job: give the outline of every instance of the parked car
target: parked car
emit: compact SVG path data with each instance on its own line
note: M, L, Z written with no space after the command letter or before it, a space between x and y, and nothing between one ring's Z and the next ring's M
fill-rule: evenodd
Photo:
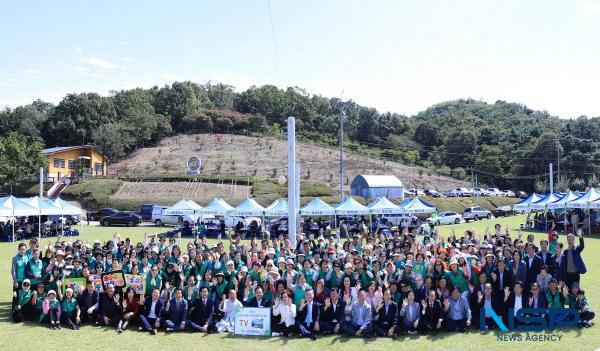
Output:
M441 193L434 189L428 189L424 191L425 194L432 197L441 197L445 196Z
M518 191L516 194L516 197L523 199L527 198L528 194L526 192L522 191Z
M492 196L505 196L505 194L497 188L488 188L487 190L491 197Z
M113 208L103 208L98 211L90 213L88 213L91 221L97 221L101 219L103 217L111 216L119 212L119 211Z
M482 188L474 188L472 192L473 196L488 196L490 195L488 191L486 189Z
M100 218L100 223L104 226L120 225L124 225L132 227L141 223L142 221L141 217L135 213L123 211L124 212L118 212L112 215Z
M510 190L502 190L502 191L504 194L504 196L509 197L516 197L516 196L515 192L514 192Z
M409 214L403 213L401 214L386 214L382 215L382 218L386 220L391 226L397 226L399 225L401 221L405 219L409 221L409 222L416 218L415 216Z
M454 189L449 189L445 194L446 197L456 197L460 196L457 190L457 189L452 188Z
M52 215L48 216L48 221L53 222L61 222L61 221L68 225L74 225L78 223L79 223L80 219L81 216L77 215L63 215L62 217L58 215Z
M453 212L448 211L446 212L441 212L436 215L438 216L433 217L433 216L428 218L427 221L428 223L432 223L439 226L439 225L446 224L459 224L463 219L463 218L460 214Z
M479 206L475 206L471 207L466 207L463 213L463 217L467 223L472 220L478 221L477 220L485 218L490 219L492 215L491 212Z
M473 196L473 194L472 190L468 189L464 187L460 188L458 188L456 189L458 196L465 197L469 197Z
M514 212L511 207L512 206L505 205L507 206L501 206L496 208L493 212L494 217L506 217L511 216L515 213Z

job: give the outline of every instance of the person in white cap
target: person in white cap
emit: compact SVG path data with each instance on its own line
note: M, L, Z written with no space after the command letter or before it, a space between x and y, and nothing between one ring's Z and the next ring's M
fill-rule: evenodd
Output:
M60 302L57 298L56 290L50 290L47 295L42 304L42 312L39 318L39 322L41 323L45 320L49 320L51 329L61 329L60 323L61 311L62 311Z

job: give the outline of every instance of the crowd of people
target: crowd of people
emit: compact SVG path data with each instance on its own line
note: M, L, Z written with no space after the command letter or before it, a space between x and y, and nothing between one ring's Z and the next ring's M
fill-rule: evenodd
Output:
M173 332L233 333L236 313L244 306L270 308L272 336L298 335L314 339L323 334L344 334L350 337L395 337L399 335L436 334L441 331L465 332L471 328L486 330L497 326L485 308L490 307L506 322L509 312L516 315L521 308L575 308L579 314L578 327L591 327L594 316L579 278L588 271L580 253L585 249L582 231L561 236L552 228L547 238L536 243L533 235L511 237L509 229L497 225L483 234L468 230L460 237L453 233L447 238L423 229L405 227L388 235L367 232L347 235L299 234L297 247L292 247L288 238L242 240L239 234L211 246L206 239L198 237L184 244L179 238L154 237L135 243L116 234L107 242L59 241L45 246L35 238L18 244L18 252L12 260L13 300L13 318L15 322L25 321L45 324L55 330L64 326L77 329L84 323L112 328L121 333L133 324L138 330L156 334L161 330ZM145 291L138 295L132 287L98 286L88 276L113 271L144 275ZM63 288L63 279L85 277L88 283L80 289Z

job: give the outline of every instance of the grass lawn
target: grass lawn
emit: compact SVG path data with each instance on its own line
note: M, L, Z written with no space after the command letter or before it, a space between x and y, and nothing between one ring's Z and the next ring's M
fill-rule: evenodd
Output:
M525 341L526 333L521 334L523 341L498 341L495 333L482 334L477 331L472 331L467 334L455 334L441 333L434 337L401 337L394 341L388 339L376 338L366 340L335 336L320 337L317 341L294 338L287 339L276 337L271 338L237 337L226 335L210 335L185 333L167 335L162 332L157 336L153 337L148 334L129 330L119 336L113 329L85 326L79 331L64 329L57 331L31 324L13 324L10 318L11 293L10 262L16 251L16 243L0 243L0 250L0 297L0 346L2 350L21 350L40 349L53 350L66 347L87 350L113 349L128 350L144 349L149 350L185 350L190 349L229 350L263 350L267 349L290 350L343 349L347 351L369 348L370 350L397 349L411 350L415 349L428 350L483 350L490 349L517 350L521 349L534 350L552 349L557 350L573 349L582 350L593 350L600 347L600 328L560 330L553 332L562 336L561 341L551 342ZM583 254L589 272L582 277L582 284L593 309L600 312L600 254L600 240L596 238L586 238L586 247ZM91 242L95 239L105 240L111 238L113 232L118 231L123 238L130 237L135 242L143 238L144 232L151 234L159 232L158 228L152 227L122 228L106 228L95 226L83 226L81 240ZM524 215L502 219L465 223L454 226L443 226L440 230L441 235L448 236L452 227L456 230L457 236L468 228L474 228L481 234L487 226L492 230L494 223L508 224L513 232L512 236L516 237L516 229L524 220ZM536 233L536 242L545 237L546 233Z

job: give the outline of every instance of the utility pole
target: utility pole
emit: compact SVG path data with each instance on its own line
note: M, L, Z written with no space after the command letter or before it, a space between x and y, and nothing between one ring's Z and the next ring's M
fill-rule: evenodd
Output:
M560 139L556 138L557 152L557 185L559 186L561 185L560 180L560 145L559 140ZM560 192L560 189L559 190ZM565 190L566 192L566 189Z
M552 194L553 192L553 164L551 163L549 163L549 193Z
M339 140L340 138L340 203L344 201L344 158L343 147L344 125L344 120L346 116L343 103L341 103L340 114L340 135Z

